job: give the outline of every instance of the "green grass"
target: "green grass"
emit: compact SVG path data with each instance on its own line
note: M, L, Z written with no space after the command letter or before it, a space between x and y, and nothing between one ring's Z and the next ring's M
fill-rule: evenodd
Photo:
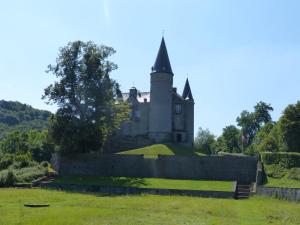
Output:
M300 181L286 178L287 177L279 178L274 178L268 177L268 183L264 186L271 187L278 187L295 188L300 188Z
M157 158L158 154L163 155L173 155L192 156L201 156L204 154L195 151L195 149L188 147L181 146L172 144L157 144L153 145L141 148L125 151L118 153L119 154L141 155L142 155L146 158Z
M59 177L54 180L54 183L65 184L84 184L88 185L111 186L139 187L142 188L150 188L173 189L196 190L203 190L226 191L233 191L233 182L227 181L214 181L192 180L176 180L170 179L148 178L139 178L117 177L104 177L82 176L72 176L70 177Z
M94 224L143 225L171 225L175 224L202 225L238 225L295 225L300 224L300 204L268 198L256 197L247 200L219 199L179 196L138 195L118 196L107 196L85 193L75 193L50 190L30 189L0 189L0 224L7 225L12 225L16 224L23 225L90 225ZM27 208L22 205L25 203L50 203L50 207L44 208Z
M265 169L268 176L268 183L264 185L266 186L273 187L277 187L296 188L300 188L300 180L296 180L300 177L300 170L299 168L295 168L287 169L275 164L268 165L265 165ZM293 178L295 179L290 179Z

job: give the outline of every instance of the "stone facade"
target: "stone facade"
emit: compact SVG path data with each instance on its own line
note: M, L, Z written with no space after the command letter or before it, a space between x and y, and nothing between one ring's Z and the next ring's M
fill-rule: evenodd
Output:
M141 135L146 136L154 143L178 143L192 146L194 139L194 102L188 80L187 78L182 96L177 92L177 88L173 88L173 74L164 40L163 38L161 44L154 66L150 75L150 92L140 92L134 87L131 88L128 93L123 93L122 96L123 100L128 101L132 107L131 120L122 124L120 130L118 131L118 135L124 137L133 137Z

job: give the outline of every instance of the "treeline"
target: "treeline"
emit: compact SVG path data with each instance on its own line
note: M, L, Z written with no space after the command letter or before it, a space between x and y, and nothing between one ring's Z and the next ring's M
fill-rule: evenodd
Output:
M254 107L254 111L250 112L245 110L236 118L237 126L233 125L226 126L223 130L222 134L218 137L212 134L208 129L206 130L199 128L195 142L195 147L200 151L207 154L215 154L219 152L230 153L242 153L252 155L258 152L300 152L300 100L295 104L288 105L283 112L282 115L278 121L273 121L270 114L273 109L270 104L262 102L257 103Z
M30 129L43 130L48 127L48 120L51 116L51 112L45 110L41 110L35 109L27 104L23 104L19 102L15 101L10 101L0 100L0 140L4 138L7 134L14 130L25 131L32 130Z

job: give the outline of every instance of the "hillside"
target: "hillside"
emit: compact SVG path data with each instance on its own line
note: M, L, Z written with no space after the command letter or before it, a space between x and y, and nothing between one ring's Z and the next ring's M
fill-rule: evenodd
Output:
M149 158L157 158L158 155L174 155L193 156L200 156L204 154L195 151L195 149L178 145L172 144L155 144L153 145L141 148L135 149L130 150L117 153L117 154L121 154L140 155L144 155L144 157Z
M42 130L47 127L49 117L51 116L51 112L45 110L41 110L35 109L29 105L25 104L15 101L10 101L0 100L0 139L4 137L8 133L14 130L28 130L33 129Z

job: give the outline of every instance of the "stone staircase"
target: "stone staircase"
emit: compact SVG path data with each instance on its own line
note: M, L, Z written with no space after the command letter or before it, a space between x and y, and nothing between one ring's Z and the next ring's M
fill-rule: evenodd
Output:
M251 184L247 183L245 183L237 182L235 192L235 199L248 199L250 195Z

